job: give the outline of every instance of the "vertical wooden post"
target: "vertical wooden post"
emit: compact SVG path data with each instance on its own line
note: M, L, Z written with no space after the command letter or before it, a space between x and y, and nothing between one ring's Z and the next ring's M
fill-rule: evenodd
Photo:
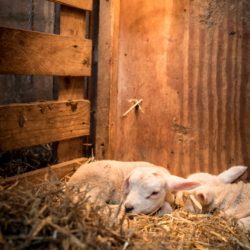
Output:
M96 155L97 159L115 159L115 146L116 120L117 92L118 70L118 47L119 29L120 1L111 0L109 1L100 1L100 10L99 33L99 41L98 52L100 56L98 59L98 76L97 97L97 111L98 109L96 124Z
M86 10L77 9L62 5L60 15L60 34L66 36L72 36L74 37L85 38L86 34ZM58 90L58 100L64 100L83 99L84 95L84 77L59 77ZM82 143L83 141L82 136L78 138L73 138L68 140L60 141L58 147L58 163L73 159L78 158L82 156Z

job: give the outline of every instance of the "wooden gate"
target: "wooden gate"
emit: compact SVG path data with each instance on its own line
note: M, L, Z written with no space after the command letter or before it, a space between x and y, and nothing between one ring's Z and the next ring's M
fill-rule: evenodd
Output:
M52 142L59 141L58 150L58 162L61 164L48 168L36 170L36 177L39 177L53 168L60 176L72 169L76 168L87 159L81 157L83 144L82 136L86 136L90 134L90 102L84 99L84 76L91 76L92 56L92 40L85 39L87 29L89 29L86 24L86 15L87 11L92 11L92 0L50 0L54 2L61 4L60 13L60 35L50 34L32 31L10 28L0 27L0 74L39 75L50 76L48 75L59 76L58 101L48 101L25 104L13 104L0 106L0 151L7 151ZM27 177L31 175L28 173L23 175Z

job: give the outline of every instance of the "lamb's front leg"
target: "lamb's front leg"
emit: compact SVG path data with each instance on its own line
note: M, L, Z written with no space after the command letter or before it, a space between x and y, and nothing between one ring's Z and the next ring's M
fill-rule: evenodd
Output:
M162 207L160 209L157 214L159 216L163 216L164 214L168 214L172 213L172 209L171 205L167 202L164 202Z
M250 228L250 215L249 217L243 218L241 218L238 222L239 227L243 229L244 232L248 232Z

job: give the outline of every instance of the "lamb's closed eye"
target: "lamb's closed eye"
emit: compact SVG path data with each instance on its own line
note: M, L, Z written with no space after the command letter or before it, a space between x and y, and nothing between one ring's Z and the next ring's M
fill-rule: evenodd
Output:
M153 191L150 195L145 198L154 198L158 196L159 192L160 191Z

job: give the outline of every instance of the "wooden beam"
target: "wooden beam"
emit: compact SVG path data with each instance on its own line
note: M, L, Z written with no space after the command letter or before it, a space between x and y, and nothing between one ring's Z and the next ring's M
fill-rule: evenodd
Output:
M98 84L97 91L97 95L98 103L97 101L96 136L96 157L99 159L116 159L116 140L115 136L117 128L117 107L118 85L117 86L118 78L118 74L119 40L120 1L111 0L109 1L100 1L99 42L98 49L99 53L98 62Z
M80 38L86 38L86 11L80 9L76 9L66 6L61 6L60 15L60 34L64 36L74 36ZM58 100L80 99L84 98L84 77L65 77L61 76L59 77L58 96ZM84 138L81 137L71 139L58 142L57 154L58 158L58 163L66 161L83 156L82 155L83 150L82 143Z
M55 175L59 180L61 179L66 176L66 175L76 171L80 166L88 161L88 159L86 158L78 158L73 160L62 163L48 167L40 169L35 170L30 172L15 176L10 177L5 179L0 179L0 186L13 185L14 183L18 183L18 186L27 186L31 184L39 184L45 181L51 181L55 180Z
M64 5L72 7L81 9L85 10L92 11L93 3L93 1L91 0L49 0L49 1Z
M32 75L48 75L71 76L89 76L91 72L92 41L85 39L44 33L10 28L0 27L0 74L7 74Z
M89 135L90 125L90 102L87 100L73 100L75 101L41 102L26 104L15 104L0 106L0 151L5 151L47 143L81 136L85 135Z

